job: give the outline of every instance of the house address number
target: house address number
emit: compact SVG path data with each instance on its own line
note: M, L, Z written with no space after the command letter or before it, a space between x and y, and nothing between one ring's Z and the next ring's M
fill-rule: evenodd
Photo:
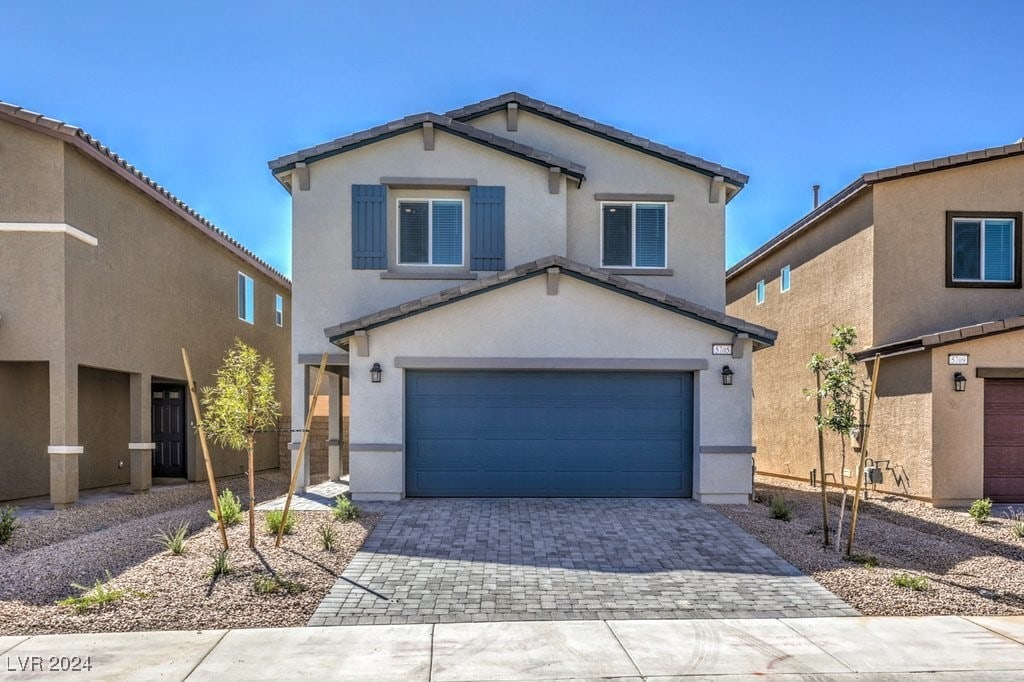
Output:
M969 354L948 354L948 365L960 365L965 366L969 364Z
M712 344L712 355L732 355L733 351L733 344Z

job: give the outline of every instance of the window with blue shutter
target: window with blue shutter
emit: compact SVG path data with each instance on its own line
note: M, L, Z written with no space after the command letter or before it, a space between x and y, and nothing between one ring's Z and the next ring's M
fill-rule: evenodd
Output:
M360 269L383 270L387 269L387 210L386 205L387 187L383 185L352 185L352 269Z
M602 208L602 267L657 268L667 267L666 251L667 239L667 203L603 203Z
M470 269L476 271L500 271L505 269L505 186L470 186Z
M425 199L421 200L403 199L397 203L399 252L399 264L436 265L462 266L463 262L463 202L459 200Z
M1018 232L1021 214L988 214L955 216L947 214L948 227L947 286L1020 286L1020 236Z

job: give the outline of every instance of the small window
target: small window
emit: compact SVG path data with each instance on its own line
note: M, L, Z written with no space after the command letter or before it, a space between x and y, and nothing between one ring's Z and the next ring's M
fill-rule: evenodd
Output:
M284 317L283 297L279 294L275 294L275 322L277 327L283 327Z
M250 324L254 324L254 284L251 278L240 272L238 274L238 318Z
M667 245L667 203L602 203L602 267L663 268L667 267L666 259Z
M786 292L790 290L791 278L791 270L789 264L788 266L783 267L780 273L780 292Z
M764 280L759 280L756 285L756 304L760 305L764 302L765 298L765 284Z
M999 214L995 213L969 214L959 214L947 213L947 286L1020 287L1020 214Z
M399 200L398 205L398 228L399 264L459 266L463 265L463 202L459 200Z

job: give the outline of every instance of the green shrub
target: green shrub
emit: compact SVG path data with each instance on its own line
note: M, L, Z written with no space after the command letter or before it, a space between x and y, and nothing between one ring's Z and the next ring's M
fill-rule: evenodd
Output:
M72 587L80 591L81 595L66 598L58 601L58 605L70 607L77 613L82 613L94 607L117 601L125 597L125 591L108 588L104 583L97 579L91 587L84 586L77 583L72 583ZM106 576L108 583L112 576L108 570Z
M264 522L267 532L273 535L277 535L282 524L283 510L271 510L266 513ZM294 512L289 512L287 519L284 524L284 534L292 534L297 521Z
M927 579L923 576L901 573L891 576L890 580L891 584L898 587L910 589L916 591L923 591L927 589L928 585Z
M326 551L330 552L336 550L337 538L334 526L330 523L323 523L318 528L318 534L322 548Z
M358 507L349 499L343 496L337 496L334 508L332 510L333 517L337 520L345 521L358 519L361 513Z
M272 577L260 577L255 581L254 588L255 592L261 595L274 594L282 592L289 595L296 594L305 590L305 587L299 583L271 576Z
M990 518L992 509L992 502L990 498L976 499L971 505L968 512L973 519L979 524L985 523Z
M160 544L170 553L174 555L181 555L185 553L185 539L190 528L188 522L184 521L177 526L166 530L162 530L153 536L154 541Z
M233 570L229 563L228 552L227 550L222 550L215 556L214 561L210 569L207 573L208 577L216 578L218 577L227 575L233 572Z
M231 526L240 523L243 519L243 511L241 503L230 489L225 489L219 494L218 498L221 514L226 526ZM216 510L209 510L207 514L216 522L217 520Z
M1020 539L1024 539L1024 511L1016 510L1011 507L1006 513L1007 518L1010 520L1011 526L1011 531L1016 538Z
M792 512L788 504L780 493L773 496L770 507L770 514L771 518L788 522L792 519Z
M878 566L879 562L878 558L872 555L852 554L843 556L843 560L846 561L860 564L868 568L874 568Z
M0 507L0 546L9 542L18 526L18 516L17 509L11 506Z

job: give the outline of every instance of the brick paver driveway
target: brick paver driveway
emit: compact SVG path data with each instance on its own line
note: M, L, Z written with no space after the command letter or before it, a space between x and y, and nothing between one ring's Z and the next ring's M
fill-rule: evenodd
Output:
M686 500L612 499L432 499L363 505L368 510L382 511L386 514L308 623L314 625L463 622L517 620L757 617L857 615L858 613L710 507Z

